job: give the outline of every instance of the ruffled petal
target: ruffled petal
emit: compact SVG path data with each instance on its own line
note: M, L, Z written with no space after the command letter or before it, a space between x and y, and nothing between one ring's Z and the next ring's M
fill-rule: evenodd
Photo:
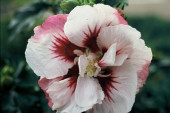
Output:
M99 62L99 64L101 67L106 66L121 66L128 57L128 54L120 54L116 55L116 44L114 44L116 43L112 44L102 58Z
M81 113L88 110L92 108L92 106L80 107L80 106L76 104L75 99L75 94L73 94L70 101L64 106L58 109L57 108L57 113Z
M59 108L63 107L65 105L71 100L72 92L74 89L73 87L69 87L70 83L69 81L71 81L69 80L73 78L69 78L62 80L53 82L53 84L51 84L48 88L47 93L48 93L50 98L51 98L53 104L52 108L53 110L57 110Z
M111 68L111 76L109 77L102 78L98 78L99 82L100 83L102 88L105 93L105 97L104 101L110 106L109 110L110 108L111 113L126 113L130 111L132 107L135 100L136 91L137 85L137 74L135 69L131 63L127 61L125 61L122 66L116 67Z
M102 29L97 39L97 41L98 45L101 50L106 50L114 43L118 44L117 45L116 49L117 49L116 55L120 57L119 58L115 58L119 60L115 60L121 64L124 62L119 62L126 59L130 61L134 66L135 67L138 74L138 89L143 86L148 75L148 71L149 65L152 59L152 53L150 48L146 47L144 42L141 38L140 40L141 34L137 30L127 25L115 25L117 26L113 26L107 27ZM121 58L122 60L119 59ZM118 64L117 66L119 66Z
M78 79L76 88L75 93L75 100L77 104L78 105L82 107L92 106L97 103L101 103L101 102L104 98L104 94L98 82L95 78L90 78L86 76L84 77L79 76Z
M116 43L112 44L102 58L99 62L99 66L113 66L115 62L116 52L116 44L114 44Z
M117 54L121 54L124 53L122 54L130 53L131 50L129 49L132 49L133 44L136 40L137 42L141 36L140 32L133 28L127 25L119 24L121 25L118 25L106 27L102 29L101 30L99 34L97 39L97 43L100 49L102 50L106 50L114 43L116 43Z
M32 39L29 39L27 47L25 54L26 56L26 60L29 65L38 76L43 76L49 79L58 77L67 74L68 70L68 69L72 67L74 63L74 59L77 55L74 54L74 50L79 50L83 49L69 42L63 31L63 27L66 21L67 17L67 15L57 15L55 16L50 17L41 25L43 26L39 26L34 29L35 35L30 38Z
M128 57L128 54L120 54L116 56L114 65L112 66L121 66Z
M50 98L48 93L47 92L48 87L50 87L50 86L53 82L61 80L61 77L60 77L53 79L46 79L45 77L41 77L39 81L38 82L38 83L40 87L44 92L46 96L47 101L48 99L48 104L51 108L53 104L51 98Z
M98 51L99 49L96 43L96 39L101 28L108 26L110 26L120 24L118 15L120 16L115 8L113 8L107 5L99 4L97 4L92 7L88 5L80 6L78 6L71 11L69 15L66 23L64 27L64 31L66 34L66 35L71 42L77 45L82 47L86 47L90 48L91 51L94 52Z
M149 66L151 62L152 58L152 53L151 49L144 45L146 44L144 42L141 38L139 41L135 42L133 52L129 55L128 59L135 67L137 71L138 75L138 90L142 87L146 80L148 76L149 72Z
M141 36L140 32L139 32L135 29L127 25L123 25L121 24L119 25L111 26L103 28L99 34L98 38L97 39L97 43L100 49L105 52L105 51L111 47L111 45L116 43L116 56L114 65L111 66L118 66L122 65L125 60L126 60L133 50L134 48L133 46L136 41L139 41Z

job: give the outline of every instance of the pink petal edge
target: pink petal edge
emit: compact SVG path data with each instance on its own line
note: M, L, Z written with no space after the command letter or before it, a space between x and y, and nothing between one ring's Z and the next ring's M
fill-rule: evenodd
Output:
M141 87L142 87L146 80L149 74L149 66L151 62L150 61L146 61L146 64L142 67L141 71L138 72L138 82L137 93Z
M49 32L52 33L58 33L60 30L63 34L64 33L63 29L64 27L65 21L66 23L67 17L69 15L65 14L67 15L58 14L60 15L55 15L47 18L44 23L40 26L35 27L34 30L35 35L30 38L34 39L38 41L39 40L40 40L41 35L48 34Z
M44 92L46 96L46 98L48 101L48 105L52 108L53 105L52 100L49 96L49 94L45 91L47 91L49 87L53 82L61 80L62 77L60 77L53 79L48 79L44 77L41 77L39 81L38 82L38 83L40 87Z
M120 24L128 25L127 21L117 12L113 13L117 16L119 23Z

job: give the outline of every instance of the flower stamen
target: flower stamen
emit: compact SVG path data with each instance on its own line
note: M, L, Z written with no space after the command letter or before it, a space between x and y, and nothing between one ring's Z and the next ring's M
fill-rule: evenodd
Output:
M88 64L86 68L86 73L88 77L94 77L92 76L96 77L97 77L97 76L101 70L101 69L98 65L96 60L94 59L88 59Z

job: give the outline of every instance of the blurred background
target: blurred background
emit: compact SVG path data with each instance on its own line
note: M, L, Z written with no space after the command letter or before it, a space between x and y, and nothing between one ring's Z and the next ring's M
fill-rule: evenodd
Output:
M55 113L47 106L47 101L44 94L37 84L38 78L32 71L26 63L24 53L27 45L27 41L33 33L33 28L38 25L41 25L45 19L51 15L64 12L67 13L74 7L79 3L75 3L77 2L68 3L67 0L1 0L1 8L0 31L0 97L0 113ZM129 4L127 7L127 0L121 0L118 2L114 2L117 0L106 0L108 4L119 8L124 9L125 15L127 20L129 24L137 29L142 33L142 37L145 41L147 46L151 47L154 56L149 70L150 74L144 86L138 94L137 94L135 103L131 112L129 113L170 113L170 0L129 0ZM69 5L69 9L65 7Z

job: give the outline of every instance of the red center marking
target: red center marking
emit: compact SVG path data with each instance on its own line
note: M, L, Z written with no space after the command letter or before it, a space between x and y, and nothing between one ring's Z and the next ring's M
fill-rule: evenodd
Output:
M77 83L78 75L79 77L79 72L78 65L75 65L71 68L70 68L67 74L67 75L64 76L63 79L70 78L68 88L72 88L73 87L72 95L74 93Z
M96 25L93 31L92 31L90 27L88 26L89 33L85 33L84 31L84 34L86 37L83 42L83 44L87 47L93 52L95 53L99 51L99 49L96 41L101 28L101 27L97 29L97 25Z
M111 96L112 92L112 90L119 90L117 89L116 89L114 85L116 83L120 83L114 80L114 79L118 77L114 77L110 76L108 77L97 77L98 80L100 85L101 85L102 89L103 90L105 95L111 103L111 100L113 102L114 101ZM104 71L103 75L113 74L111 70L112 69L107 68L102 71Z
M75 57L78 56L72 51L77 50L81 50L83 53L85 50L86 49L77 46L69 41L68 38L60 35L61 38L56 37L57 36L53 36L55 37L55 43L54 41L52 47L54 49L50 49L54 52L52 53L57 55L53 58L57 58L60 57L61 59L61 60L73 62Z

